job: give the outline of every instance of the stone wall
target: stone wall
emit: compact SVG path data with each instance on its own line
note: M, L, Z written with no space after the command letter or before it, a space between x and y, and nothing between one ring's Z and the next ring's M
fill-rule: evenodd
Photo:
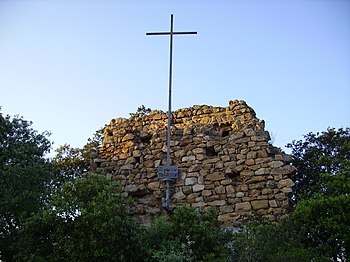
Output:
M179 203L187 203L195 207L202 208L212 207L217 211L218 219L226 225L232 225L242 222L245 216L255 214L266 217L271 220L276 221L288 212L289 202L288 194L294 184L288 177L296 169L289 164L291 157L269 143L270 138L268 132L264 130L264 121L257 119L254 110L243 101L229 101L228 107L198 106L178 110L173 113L173 121L171 129L171 156L172 164L179 166L180 174L174 185L172 196L172 202L174 206ZM166 142L167 114L161 111L155 110L148 115L126 119L122 118L113 119L105 129L103 145L92 156L93 171L103 173L115 183L120 183L124 188L126 193L134 198L133 209L136 217L144 224L150 223L154 217L164 211L161 206L161 199L164 195L164 183L157 178L157 166L166 164Z

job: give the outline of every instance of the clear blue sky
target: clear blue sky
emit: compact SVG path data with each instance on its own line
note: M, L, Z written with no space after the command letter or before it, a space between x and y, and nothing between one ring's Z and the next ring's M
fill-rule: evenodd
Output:
M120 1L69 0L43 1L4 1L0 2L0 103L3 113L12 115L19 114L34 122L34 127L41 132L47 130L52 132L51 138L55 143L54 148L67 142L75 147L82 147L95 131L117 117L127 117L142 104L153 109L167 110L168 66L169 39L165 36L145 36L146 32L169 30L170 14L174 13L174 29L180 31L198 31L198 35L176 36L174 42L173 109L200 104L226 106L229 100L242 99L255 109L258 117L265 120L267 129L272 135L275 146L281 147L309 132L323 131L330 127L350 127L350 1L330 0L262 1Z

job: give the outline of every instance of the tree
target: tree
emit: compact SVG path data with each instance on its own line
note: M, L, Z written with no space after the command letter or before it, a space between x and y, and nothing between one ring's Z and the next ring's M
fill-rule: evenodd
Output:
M56 155L52 158L51 162L53 166L53 170L59 183L64 183L65 181L80 177L89 170L89 160L83 156L83 150L79 148L72 148L69 144L65 144L55 149Z
M136 112L134 113L130 113L128 114L132 117L141 117L150 113L151 111L151 109L149 108L147 108L143 105L142 105L138 107Z
M5 261L13 259L13 256L16 252L16 243L18 235L18 231L26 219L39 210L42 205L48 198L50 189L49 185L51 180L50 165L44 155L50 151L51 143L47 138L49 135L48 131L40 134L31 127L32 123L27 121L20 117L16 116L12 118L8 115L4 116L0 112L0 253L1 259Z
M143 261L141 249L140 236L142 232L132 219L129 213L127 200L121 192L115 193L110 181L105 178L95 174L88 173L86 176L65 182L61 190L55 192L49 205L30 219L21 229L20 252L17 259L27 261L67 261Z
M350 128L344 129L329 129L325 132L315 134L311 133L305 136L305 141L295 141L288 146L293 149L293 164L298 170L297 174L292 178L296 182L294 199L297 204L292 216L295 225L297 226L304 237L303 241L307 247L313 247L321 254L326 255L335 261L349 259L350 253L350 140Z
M292 164L297 168L298 172L290 177L295 183L295 192L293 198L295 204L300 199L306 199L319 192L326 193L329 189L329 184L321 174L328 174L334 177L339 175L339 171L346 171L345 173L349 174L350 148L350 128L343 129L341 128L337 130L333 129L329 129L325 132L319 133L310 133L304 136L305 140L294 141L286 146L292 149L293 160Z
M66 181L81 177L90 170L90 162L91 160L90 155L96 151L96 148L102 144L103 134L104 127L95 132L92 138L89 138L87 144L82 148L72 148L69 144L65 144L59 147L55 150L56 154L51 160L51 163L53 167L53 171L55 175L55 186L58 187Z
M303 236L302 241L306 247L314 248L317 253L328 257L334 261L347 261L350 256L350 199L349 195L336 195L328 196L320 194L306 200L300 201L296 207L291 217L295 225Z

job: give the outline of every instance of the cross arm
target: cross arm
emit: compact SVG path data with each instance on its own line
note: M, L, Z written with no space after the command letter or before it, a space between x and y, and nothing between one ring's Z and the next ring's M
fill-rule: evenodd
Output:
M155 32L151 33L146 33L146 35L169 35L172 33L170 32ZM197 32L174 32L171 34L175 35L188 34L197 34Z

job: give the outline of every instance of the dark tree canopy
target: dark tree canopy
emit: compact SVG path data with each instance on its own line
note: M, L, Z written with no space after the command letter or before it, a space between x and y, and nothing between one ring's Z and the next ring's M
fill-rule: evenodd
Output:
M77 148L72 148L69 144L64 144L55 150L56 155L52 158L51 162L53 166L53 172L55 172L57 180L57 183L61 184L65 181L80 177L89 170L89 159L85 157L83 149Z
M293 150L293 165L299 170L293 178L296 184L295 189L295 194L296 206L292 216L293 220L304 236L304 241L305 245L316 249L320 254L324 254L335 261L340 260L348 259L350 255L350 128L344 129L330 129L320 134L315 134L311 133L305 136L305 141L295 141L289 145Z
M129 214L127 200L122 194L115 194L110 181L98 175L88 173L84 177L65 182L61 190L55 192L49 205L26 222L21 231L20 248L21 252L17 255L20 260L27 261L31 258L35 261L71 261L142 261L140 249L141 245L138 238L141 233L140 229L132 219Z
M51 163L53 167L53 171L55 175L56 181L56 186L60 185L66 181L81 177L90 170L90 155L96 151L96 148L102 144L103 134L104 127L95 132L92 138L89 138L87 144L82 148L74 148L67 144L62 145L55 150L56 155L52 158Z
M17 232L23 221L37 211L47 199L49 195L49 185L51 180L50 165L48 161L44 156L50 150L51 142L46 138L50 135L46 132L40 134L31 127L31 123L17 116L12 118L8 115L4 116L0 112L0 250L2 259L12 255L14 251L12 245L15 241Z
M313 194L322 192L326 193L332 190L340 190L340 188L335 188L330 186L329 181L330 177L349 175L350 151L350 128L341 129L328 129L327 131L320 133L310 133L305 136L305 140L294 141L286 146L292 149L293 160L293 164L299 171L291 177L295 184L295 190L294 201L296 202L300 199L306 199L312 196ZM321 176L323 174L327 174L330 176Z

